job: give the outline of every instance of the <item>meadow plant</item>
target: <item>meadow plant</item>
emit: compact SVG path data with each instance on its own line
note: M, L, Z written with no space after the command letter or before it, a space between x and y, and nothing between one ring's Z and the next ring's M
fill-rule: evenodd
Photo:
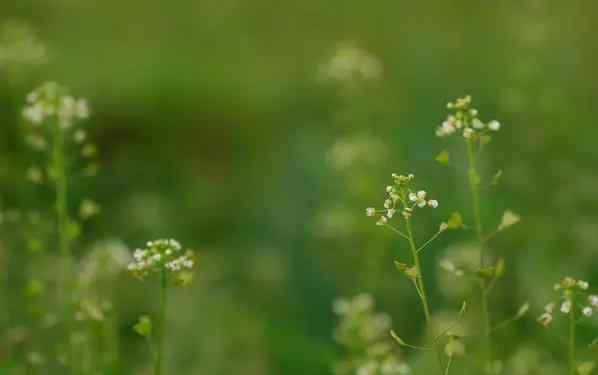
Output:
M392 184L387 186L385 190L387 195L381 208L370 207L366 209L366 216L377 217L376 225L388 228L401 237L407 243L411 257L411 263L395 261L396 268L405 275L412 283L420 299L425 320L429 328L432 329L432 316L430 304L427 294L420 256L425 249L446 230L459 227L454 219L440 224L436 233L423 243L418 245L415 238L412 221L417 212L426 209L436 209L440 203L434 199L430 199L426 191L414 188L415 175L411 174L405 175L392 174ZM463 352L459 338L448 335L450 328L441 332L433 332L434 337L432 343L436 352L440 373L448 373L454 356ZM427 348L408 344L393 331L392 335L400 345L416 349L429 349ZM449 357L445 364L443 351L440 345L445 336L449 336L445 349L445 354ZM460 313L461 317L465 311L465 302Z
M488 300L497 280L503 275L505 264L503 258L492 263L487 253L488 241L498 233L521 221L519 215L509 210L505 211L501 221L494 231L486 233L482 222L481 191L486 185L492 186L497 184L502 174L501 170L495 173L487 184L483 183L483 178L479 168L479 157L484 147L491 142L493 134L501 130L501 124L495 120L485 122L480 119L478 111L472 105L472 99L469 95L448 103L447 108L451 112L436 130L435 135L442 138L455 135L460 137L463 141L467 157L467 181L470 194L472 225L479 250L479 258L478 269L474 271L478 281L481 305L483 332L485 339L485 355L484 366L487 372L491 372L494 365L492 353L492 333L495 329L492 325ZM453 165L449 152L444 149L435 159L440 163L446 165ZM451 272L455 271L450 263L446 263L442 266ZM522 309L514 316L519 319ZM504 326L504 322L499 325Z
M567 316L568 324L568 347L567 349L570 375L590 375L597 364L593 361L577 362L577 326L592 318L598 310L598 295L589 293L590 284L587 281L577 280L571 277L565 277L560 282L555 284L553 288L559 296L544 306L544 313L539 316L537 320L542 326L547 327L552 324L555 316L561 314ZM595 346L598 342L596 339L592 346Z
M146 338L152 352L154 365L154 375L161 375L163 366L163 349L166 330L167 308L169 287L173 285L186 285L191 282L193 276L192 272L196 264L194 253L190 250L183 251L180 243L173 239L160 239L147 242L146 248L134 250L133 259L127 266L132 275L141 280L145 280L156 273L160 279L159 294L159 310L156 329L154 334L153 322L149 316L141 316L134 329L137 333Z
M334 301L333 310L339 320L338 324L334 332L334 339L346 350L347 358L335 364L333 372L337 375L404 375L412 373L410 367L402 360L396 347L388 335L392 322L390 316L384 313L376 312L374 298L369 294L362 293L349 299L339 298Z
M74 318L79 300L75 264L71 245L80 233L80 225L71 213L72 202L69 193L69 186L76 174L75 170L77 165L84 165L83 169L84 175L94 175L98 165L93 160L97 152L96 146L87 141L86 131L79 126L82 121L88 119L90 112L86 99L71 97L69 89L54 82L48 82L37 88L27 95L26 104L21 113L25 122L25 140L35 153L39 165L32 165L27 172L28 179L39 184L47 181L53 188L55 194L54 209L57 248L65 266L62 276L64 283L57 288L64 302L57 305L63 307L62 320L66 334L65 352L59 355L59 360L68 367L72 367L75 357L74 349L75 345ZM85 199L83 204L85 213L81 218L88 219L99 212L99 206L89 199ZM90 211L90 205L94 205L95 209Z

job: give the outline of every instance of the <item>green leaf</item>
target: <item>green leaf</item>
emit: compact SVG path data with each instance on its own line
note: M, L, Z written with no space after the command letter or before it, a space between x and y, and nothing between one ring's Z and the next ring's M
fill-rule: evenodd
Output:
M448 165L450 160L450 155L448 151L447 150L443 150L436 156L435 160L439 163L444 165Z
M520 307L515 316L515 319L520 319L527 314L528 310L529 312L530 304L527 302Z
M451 229L459 229L463 227L463 220L461 214L458 212L453 212L449 218L447 222L448 228Z
M505 263L504 258L500 258L496 264L495 267L494 275L498 278L503 276L505 272Z
M140 335L144 337L148 337L151 335L152 331L152 322L150 317L145 315L140 317L137 323L133 326L134 331L138 333Z

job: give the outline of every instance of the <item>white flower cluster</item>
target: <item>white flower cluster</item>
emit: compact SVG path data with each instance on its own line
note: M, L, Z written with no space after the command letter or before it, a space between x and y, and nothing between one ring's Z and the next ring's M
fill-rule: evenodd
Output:
M168 271L174 273L184 270L191 270L195 265L194 257L192 251L182 252L182 248L179 242L173 239L161 239L153 241L149 241L144 249L136 249L133 254L134 259L128 266L128 270L132 272L134 275L143 279L153 272L157 272Z
M410 184L415 178L413 174L403 175L398 175L393 173L392 177L394 184L386 187L386 192L388 196L385 200L383 205L384 209L377 209L373 207L366 208L366 216L374 216L377 214L382 214L376 224L380 226L386 225L391 218L400 210L405 219L409 219L416 207L422 208L426 207L437 208L439 204L437 200L433 199L427 199L427 192L423 190L416 191L411 189Z
M366 51L359 48L352 44L342 44L336 50L332 58L321 67L320 73L323 78L343 82L351 82L356 79L369 80L375 80L381 77L383 72L383 66L379 59Z
M10 64L40 64L47 60L47 50L45 45L40 41L32 27L26 23L13 21L6 21L0 28L0 68Z
M86 99L75 98L68 94L68 90L54 82L49 82L44 84L27 95L27 104L23 110L22 114L25 120L36 126L40 125L47 121L55 122L63 129L71 128L76 120L88 119L90 112Z
M374 298L369 294L362 293L350 299L336 299L333 304L333 310L339 318L339 323L334 333L335 340L346 348L349 357L335 365L334 372L339 375L402 375L411 373L410 367L400 359L395 346L388 333L392 323L390 318L387 314L375 312Z
M598 308L598 295L588 294L589 282L582 280L576 280L570 277L565 277L562 281L554 285L553 289L562 293L562 302L560 302L559 311L564 314L569 314L573 311L580 311L583 316L587 317L591 317ZM557 302L549 302L544 308L544 313L539 316L537 320L542 326L548 326L553 320L554 313L557 306Z
M441 137L446 137L461 131L462 136L467 139L484 136L488 136L488 132L494 132L499 130L501 126L499 122L495 120L485 123L478 118L478 111L471 107L471 96L468 95L463 98L459 98L454 102L448 102L447 108L456 111L452 114L448 115L446 119L436 130L436 136Z

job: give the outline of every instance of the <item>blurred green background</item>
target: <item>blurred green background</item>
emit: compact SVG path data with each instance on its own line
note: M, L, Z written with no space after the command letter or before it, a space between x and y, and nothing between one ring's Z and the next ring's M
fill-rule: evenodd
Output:
M507 258L507 275L492 298L495 321L507 318L525 301L531 301L533 316L499 332L498 356L507 359L528 347L543 359L564 359L559 340L539 328L534 319L550 296L552 284L567 274L598 283L597 259L598 243L598 157L596 117L598 50L596 46L598 3L550 1L451 2L214 0L142 1L4 0L0 7L0 207L4 214L0 238L0 374L20 373L11 347L15 329L31 330L24 290L37 269L28 265L35 256L8 218L16 212L51 211L52 190L33 186L25 177L31 154L23 141L21 110L26 94L47 79L68 85L75 95L88 97L93 112L87 127L102 153L100 175L73 188L73 200L89 196L101 204L101 215L87 223L76 251L81 258L95 241L115 237L134 249L152 238L173 237L199 251L198 277L191 287L177 291L170 309L170 328L167 346L167 373L198 374L328 374L341 353L332 338L335 320L331 307L334 298L369 291L410 341L417 341L423 326L417 298L408 282L394 270L392 260L408 257L403 242L365 217L364 207L380 204L391 173L415 173L420 183L441 202L439 209L417 219L418 236L422 239L436 230L438 223L454 211L470 212L464 176L434 163L435 154L452 143L434 137L434 130L446 116L446 101L471 93L483 119L498 119L504 126L482 157L487 177L503 168L502 184L484 195L484 219L489 227L496 225L504 208L520 213L523 223L492 243L491 253ZM140 314L156 312L154 284L141 284L122 275L110 285L120 322L122 373L143 373L149 359L143 342L130 328ZM378 79L359 79L350 83L321 78L321 68L344 42L373 55L384 69ZM451 289L451 280L439 275L435 261L470 238L470 233L449 233L427 250L424 261L435 309L457 309L463 296ZM27 35L45 46L44 60L16 61L6 51L20 46L14 25L29 28ZM33 333L26 340L35 346L47 339ZM415 368L421 354L405 353ZM44 246L50 254L56 250L50 242ZM595 326L583 337L597 336Z

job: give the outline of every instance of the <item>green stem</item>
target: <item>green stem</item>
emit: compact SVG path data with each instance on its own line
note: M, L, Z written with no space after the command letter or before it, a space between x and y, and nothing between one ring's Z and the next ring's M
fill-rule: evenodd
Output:
M423 306L426 323L432 330L431 319L431 315L422 272L421 264L414 238L411 224L411 220L407 217L406 222L406 230L409 244L415 268L417 272L416 285L419 289L419 295ZM442 350L435 340L434 345L435 349L440 372L441 374L443 369ZM434 332L431 333L434 337Z
M64 134L59 124L54 123L54 143L52 157L52 167L55 181L56 197L56 207L59 249L62 255L70 261L70 241L69 230L67 172L66 163L64 153Z
M479 176L476 163L476 158L473 140L466 139L468 155L468 179L472 202L472 208L475 231L480 250L480 269L485 267L486 262L485 257L485 247L481 215L479 187ZM482 316L484 328L484 334L486 338L487 364L492 360L492 350L491 327L488 305L488 296L486 282L485 278L480 280L480 293L482 312Z
M572 297L571 306L571 310L569 314L569 369L570 375L576 375L576 347L575 312L575 301Z
M68 182L67 165L65 157L65 140L63 130L58 122L48 124L53 127L53 144L51 160L51 167L55 184L55 192L56 196L55 203L57 226L58 247L60 253L64 260L65 268L63 277L64 281L62 288L62 292L66 296L64 316L66 335L66 341L67 355L70 366L75 359L74 348L71 335L73 330L72 311L73 297L72 293L75 289L74 280L72 280L70 243L68 205ZM73 367L71 371L76 371Z
M158 326L155 361L154 364L154 375L162 375L162 367L163 347L165 332L166 315L167 297L167 275L166 270L162 270L160 278L160 300Z

